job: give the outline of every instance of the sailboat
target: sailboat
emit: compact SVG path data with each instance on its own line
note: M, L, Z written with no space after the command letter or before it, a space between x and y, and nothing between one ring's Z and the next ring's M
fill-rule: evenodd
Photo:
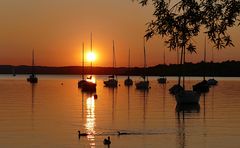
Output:
M212 78L208 80L207 79L207 83L210 87L211 86L217 85L218 81L213 78L215 77Z
M145 37L143 42L144 46L144 75L140 77L144 78L143 79L143 81L138 82L135 84L137 89L139 89L144 90L149 89L149 84L148 77L146 75L146 64L147 66L146 61L146 56L145 41Z
M16 76L16 72L14 66L12 69L12 74L14 78Z
M178 93L179 92L184 90L182 86L180 84L181 78L182 77L178 76L178 83L172 86L169 90L170 94L174 95ZM179 55L179 49L178 48L176 49L177 53L177 58L176 56L177 62L175 62L179 65L180 64ZM182 58L182 53L181 56Z
M92 82L91 79L87 79L87 81L84 77L84 73L85 75L84 70L84 44L83 42L82 53L82 69L83 67L82 76L82 81L81 79L78 83L78 88L81 88L82 91L87 92L95 92L96 90L96 83ZM92 34L91 36L91 52L92 50ZM92 63L91 66L92 68Z
M214 75L213 73L213 77L207 81L207 84L211 86L212 84L212 86L217 85L218 81L214 79ZM212 50L212 65L214 63L213 56L213 47ZM213 65L212 68L213 70Z
M167 80L167 78L163 75L162 77L161 75L159 79L158 77L158 83L163 84L165 84ZM164 67L165 65L165 50L164 48L163 61Z
M113 68L112 66L113 71L113 75L109 76L108 75L108 80L106 81L104 81L105 88L106 87L114 88L118 86L118 82L115 78L114 72L116 64L115 51L114 40L113 43Z
M177 104L181 105L186 104L198 104L200 99L200 93L197 92L192 90L185 90L185 78L184 73L182 77L183 82L183 86L181 87L180 83L181 79L181 76L179 76L179 81L178 85L174 85L176 86L177 89L178 87L178 92L175 93L175 97ZM185 47L182 47L181 53L181 57L180 64L186 63L185 62Z
M209 86L206 80L205 75L205 71L206 71L204 68L203 72L204 70L203 81L200 82L194 85L193 86L193 90L198 92L201 93L205 93L209 91ZM206 63L206 38L205 36L205 40L204 53L204 66Z
M84 77L84 44L83 42L82 49L82 80L79 80L78 83L78 88L84 87L83 86L85 82L86 84L86 81Z
M32 72L29 77L28 79L27 77L27 81L31 83L37 83L38 81L38 79L35 74L35 70L34 59L34 48L32 51Z
M124 84L127 86L129 86L133 85L133 82L129 75L130 71L130 50L129 48L128 62L128 76L126 80L125 79Z

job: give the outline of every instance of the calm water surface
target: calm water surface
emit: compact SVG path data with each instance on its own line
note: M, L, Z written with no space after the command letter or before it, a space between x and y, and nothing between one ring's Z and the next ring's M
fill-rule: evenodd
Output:
M97 92L98 98L94 99L93 94L83 94L77 87L77 83L79 76L59 76L39 75L39 83L33 85L26 82L26 75L19 75L15 77L8 75L0 75L0 147L11 148L18 147L28 148L37 147L44 147L48 148L59 147L75 148L76 147L86 148L90 147L97 148L108 147L103 145L103 139L110 135L112 143L109 147L116 148L131 148L135 147L142 148L154 148L158 147L179 148L240 148L240 78L216 78L219 82L218 86L210 88L210 92L201 96L200 104L189 108L185 111L184 115L176 113L176 105L175 98L168 93L168 89L177 82L175 77L168 78L168 82L165 86L157 83L157 77L150 77L151 90L147 91L142 91L136 90L134 86L128 88L123 85L125 77L119 77L120 86L116 89L111 89L103 87L103 81L107 78L104 76L97 76ZM200 80L200 78L187 78L186 81L188 89L193 84ZM93 134L86 137L78 138L77 130ZM130 134L118 136L117 131L126 132ZM134 81L138 81L139 77L133 77Z

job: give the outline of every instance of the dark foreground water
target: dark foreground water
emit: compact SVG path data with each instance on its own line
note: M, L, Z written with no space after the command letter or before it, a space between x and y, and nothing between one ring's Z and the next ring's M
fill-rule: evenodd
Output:
M176 112L176 105L175 98L168 93L169 87L176 83L176 78L168 78L168 82L165 86L157 83L157 77L150 77L151 89L145 92L136 90L134 86L128 88L123 85L124 77L119 77L119 81L121 86L116 89L111 89L103 87L103 81L107 78L103 76L97 76L97 92L98 98L95 100L92 94L83 94L77 87L77 83L79 76L57 76L39 75L39 83L33 85L26 82L26 76L11 77L10 75L0 75L0 147L7 148L22 148L43 147L47 148L60 147L72 148L79 147L83 148L94 147L98 148L107 147L103 145L103 139L110 135L112 143L109 147L116 148L155 148L159 147L172 148L240 148L240 78L216 78L219 82L218 86L210 88L210 92L201 96L200 104L195 106L191 106L182 114L178 115ZM200 78L186 78L187 88L201 79ZM77 130L93 134L86 137L78 137ZM118 136L116 131L127 132L127 135ZM134 81L138 81L139 77L133 77Z

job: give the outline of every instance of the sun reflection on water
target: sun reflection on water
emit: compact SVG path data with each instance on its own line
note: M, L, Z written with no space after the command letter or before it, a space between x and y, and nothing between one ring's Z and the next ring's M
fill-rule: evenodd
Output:
M88 134L89 134L87 138L88 138L90 142L90 146L93 147L95 147L95 136L94 136L96 132L95 131L95 101L94 96L90 96L92 97L88 97L86 103L86 109L87 107L86 114L86 122L85 127Z

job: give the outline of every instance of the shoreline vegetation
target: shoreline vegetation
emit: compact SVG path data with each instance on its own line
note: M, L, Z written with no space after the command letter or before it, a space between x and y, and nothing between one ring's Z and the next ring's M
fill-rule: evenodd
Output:
M206 63L202 62L198 63L186 63L183 65L172 64L166 65L161 64L154 66L149 67L147 68L147 72L149 76L177 76L181 75L190 76L203 76L204 72L204 69L208 69L205 73L206 77L207 76L240 77L240 61L223 61L225 62L217 63L208 62ZM83 69L82 66L69 66L59 67L39 66L35 66L36 75L37 74L74 74L79 75L81 74ZM30 66L22 65L18 66L6 65L0 65L0 74L13 74L13 70L16 74L27 74L31 73L32 67ZM129 71L128 67L118 67L114 69L114 74L119 75L125 75L127 76L128 74L136 76L143 75L144 71L142 67L132 67L129 73ZM113 72L112 67L93 67L92 70L92 74L97 75L109 75L113 74ZM84 69L84 73L88 75L91 71L91 68L89 67L85 67ZM184 71L181 70L184 69Z

